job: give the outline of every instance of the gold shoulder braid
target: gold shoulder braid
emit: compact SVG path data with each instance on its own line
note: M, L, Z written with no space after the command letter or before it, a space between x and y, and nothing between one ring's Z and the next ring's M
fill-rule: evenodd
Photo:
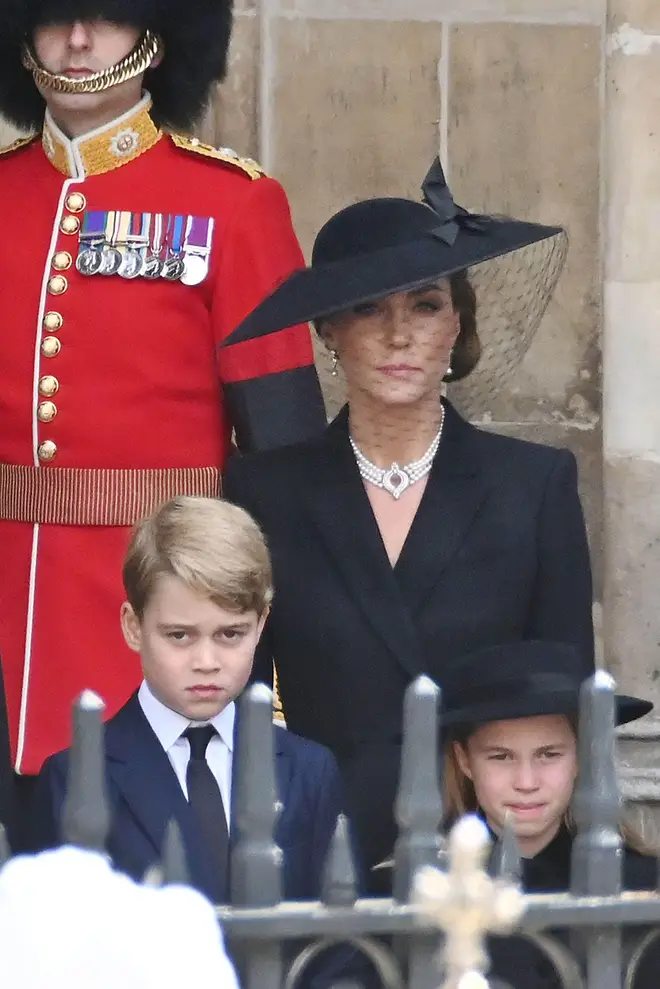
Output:
M26 137L20 138L16 140L8 146L0 149L0 155L6 155L32 143L37 139L38 135L32 135Z
M242 171L254 180L264 176L265 172L258 163L251 159L239 155L231 149L227 148L217 149L210 145L204 144L197 138L171 132L170 136L174 144L181 149L220 161Z
M273 665L273 720L286 727L286 722L278 690L277 673L276 669Z

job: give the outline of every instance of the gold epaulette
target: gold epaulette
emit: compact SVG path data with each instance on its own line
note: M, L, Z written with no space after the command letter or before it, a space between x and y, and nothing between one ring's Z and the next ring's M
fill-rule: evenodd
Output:
M273 708L273 720L284 727L286 727L286 721L279 695L277 673L276 669L273 665L273 695L274 699Z
M30 135L30 136L17 139L13 143L6 147L0 148L0 155L6 155L32 143L37 139L38 135Z
M254 180L264 176L265 172L257 162L239 155L230 148L218 148L202 143L198 138L172 133L170 137L176 146L183 149L224 163L240 170Z

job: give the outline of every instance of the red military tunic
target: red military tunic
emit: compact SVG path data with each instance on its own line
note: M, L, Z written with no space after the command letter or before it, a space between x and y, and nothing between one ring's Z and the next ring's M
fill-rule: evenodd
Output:
M121 568L132 520L174 492L215 494L234 426L240 445L259 447L294 441L324 425L308 327L299 327L256 341L220 350L219 343L275 285L303 263L283 189L250 162L156 130L145 99L135 110L102 129L70 143L48 119L41 140L19 143L0 157L0 269L4 275L0 307L3 342L0 378L0 643L14 759L18 772L37 773L45 757L69 743L70 704L84 687L99 692L111 717L141 680L137 659L125 646L120 632ZM214 220L208 273L201 283L82 274L76 268L81 227L89 210L145 216L183 215ZM300 389L312 397L313 409L306 408Z

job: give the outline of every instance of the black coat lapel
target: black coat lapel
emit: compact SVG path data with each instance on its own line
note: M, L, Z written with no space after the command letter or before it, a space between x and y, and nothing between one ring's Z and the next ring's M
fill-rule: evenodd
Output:
M205 869L199 841L189 807L170 762L142 711L135 694L106 727L106 751L109 775L129 808L132 815L153 844L155 861L160 860L166 826L171 819L175 819L181 829L194 885L204 888Z
M469 530L488 492L488 485L472 450L473 428L461 418L451 405L445 403L446 416L442 440L431 470L425 491L395 569L396 579L410 608L415 609L419 607L437 582L466 538Z
M353 599L384 643L412 678L424 670L421 645L388 558L349 443L346 410L334 421L316 447L316 457L310 459L306 481L307 505L327 548Z

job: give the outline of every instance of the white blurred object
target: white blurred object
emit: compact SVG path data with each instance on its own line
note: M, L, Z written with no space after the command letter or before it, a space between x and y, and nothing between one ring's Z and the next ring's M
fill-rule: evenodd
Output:
M114 871L103 856L69 847L31 857L18 857L7 864L0 874L0 985L9 989L70 989L179 989L190 981L225 989L239 989L235 971L225 952L222 934L211 905L196 891L180 886L157 888L140 885Z

